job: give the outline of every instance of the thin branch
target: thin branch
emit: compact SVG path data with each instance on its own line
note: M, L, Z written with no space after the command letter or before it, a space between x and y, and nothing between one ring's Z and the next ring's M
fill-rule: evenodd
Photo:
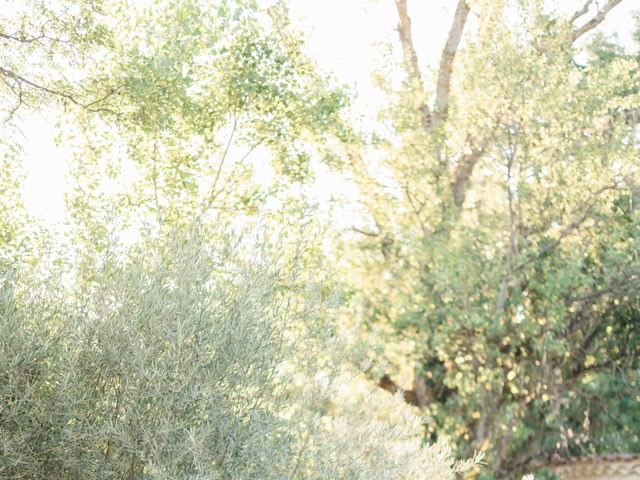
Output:
M510 128L506 128L509 139L509 148L506 153L507 159L507 191L510 227L510 257L517 253L516 236L516 216L514 208L514 166L517 148L517 144L513 138ZM517 188L517 179L515 182Z
M601 289L594 289L580 296L573 296L569 298L567 302L568 304L588 302L592 302L610 293L617 294L623 294L634 291L640 282L640 278L634 278L633 274L626 277L622 280Z
M578 10L574 13L570 19L570 23L572 23L580 17L584 15L588 12L590 6L593 2L595 0L586 0L582 8Z
M428 230L421 216L422 211L426 205L426 202L420 202L415 195L411 193L408 182L405 185L405 193L414 214L417 220L420 225L422 230L425 237L428 235ZM419 202L419 206L415 204Z
M27 44L39 41L40 40L48 38L46 35L42 34L39 36L33 36L27 37L23 32L21 36L17 36L0 32L0 38L1 38Z
M77 105L83 105L75 99L72 95L60 91L54 90L29 80L22 76L4 68L0 66L0 74L13 79L18 82L27 84L32 87L53 95L58 96L64 98Z
M5 123L10 122L15 114L20 108L24 104L29 105L24 101L23 94L23 90L21 82L16 82L17 90L6 78L2 78L3 82L18 98L16 105L11 109L6 119L5 118Z
M366 236L375 237L377 237L381 234L378 232L374 232L366 231L352 225L351 230L357 233L359 233Z
M222 169L234 137L238 123L238 117L234 117L234 120L231 132L228 139L226 146L219 164L211 189L211 194L208 205L212 205L218 193L216 187L221 175Z
M10 70L0 67L0 75L6 78L10 78L19 84L21 89L23 83L31 87L54 96L64 99L91 112L106 112L116 114L113 110L105 108L91 108L96 104L105 100L109 97L117 92L120 88L116 88L111 90L101 98L88 103L84 103L78 100L74 95L61 91L50 88L30 80Z
M157 132L156 130L154 137L153 151L152 160L152 178L155 204L158 217L159 223L162 223L161 212L161 208L159 200L158 189L158 175L157 164L159 155L158 144Z
M615 305L615 301L621 297L632 294L637 291L640 281L637 274L633 275L626 277L619 281L601 290L594 290L580 297L569 298L565 300L565 305L569 306L573 304L581 304L580 307L576 310L571 319L566 330L566 335L572 335L587 324L592 321L592 317L589 313L592 306L603 297L610 294L612 295L608 300L611 309L611 304Z
M113 88L109 90L106 94L101 97L100 97L95 100L88 103L82 105L82 107L91 111L91 107L95 105L104 101L111 96L119 92L123 87L124 86L120 86L120 87Z
M450 86L450 82L454 61L464 29L470 9L465 0L459 0L454 16L453 23L448 36L447 41L443 50L439 68L434 109L433 121L434 127L446 121L448 113Z
M249 155L255 151L265 140L265 138L263 138L258 141L249 147L249 149L244 153L240 159L236 160L233 164L230 171L226 176L224 183L217 191L213 191L210 197L203 204L205 209L211 207L212 203L217 199L219 194L225 190L229 190L232 186L231 182L235 175L239 167L246 159ZM218 210L222 207L217 206Z
M570 381L578 378L590 368L585 365L585 361L588 352L602 330L603 324L597 324L590 332L586 334L576 352L577 356L576 362L573 367L569 370L568 377L564 381Z
M609 11L622 2L624 0L609 0L597 13L597 14L582 26L574 30L571 34L571 41L572 43L585 34L599 25L605 18Z
M369 173L368 166L358 151L348 151L347 157L351 171L354 177L354 180L364 199L364 203L381 235L390 230L386 227L390 222L384 212L380 209L380 205L384 205L389 203L382 192L384 187Z
M496 300L496 305L494 315L494 327L498 328L501 317L504 311L505 304L508 297L509 289L513 280L511 274L506 275L500 285L498 296Z

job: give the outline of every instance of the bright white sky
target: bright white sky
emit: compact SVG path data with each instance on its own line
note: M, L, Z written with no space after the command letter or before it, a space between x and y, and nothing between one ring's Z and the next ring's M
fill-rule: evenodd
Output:
M371 84L371 73L384 64L385 45L398 45L395 28L397 21L394 0L289 0L293 26L306 34L308 52L318 63L322 70L332 73L339 81L352 87L358 94L356 108L366 116L373 115L382 104L383 98ZM25 200L30 211L45 223L54 224L63 219L64 205L63 196L66 189L65 172L65 148L54 143L55 130L52 119L43 114L32 114L21 127L24 134L24 146L28 178L25 185ZM436 65L449 28L456 0L409 0L409 10L412 17L414 40L424 72ZM623 44L630 45L633 25L632 11L640 9L639 0L626 0L609 14L604 23L598 29L608 34L617 34ZM564 12L573 12L584 0L557 0L549 3ZM335 178L326 177L324 185L316 189L325 196L342 187L335 184Z

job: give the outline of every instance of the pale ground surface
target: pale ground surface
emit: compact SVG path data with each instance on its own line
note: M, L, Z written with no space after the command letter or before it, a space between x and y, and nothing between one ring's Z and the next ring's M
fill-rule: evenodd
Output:
M393 0L289 0L293 26L306 34L308 52L318 63L321 69L334 75L339 81L358 93L354 106L354 113L362 118L358 121L365 129L384 102L383 95L372 86L371 72L382 67L386 55L397 55L396 13ZM56 145L53 115L41 114L30 114L20 126L24 136L22 140L27 176L25 187L25 200L30 211L46 224L58 224L64 217L64 194L68 187L65 178L67 152L63 146ZM409 0L409 8L413 23L414 42L418 51L423 72L436 67L452 17L455 0ZM634 10L640 11L639 0L626 0L612 11L598 30L610 34L616 34L625 45L630 45ZM351 199L356 198L352 185L322 170L311 193L322 206L331 196L341 195ZM548 3L563 12L573 12L582 0L559 0ZM344 224L338 226L348 228L348 215L344 215ZM270 4L272 0L265 0L261 3Z

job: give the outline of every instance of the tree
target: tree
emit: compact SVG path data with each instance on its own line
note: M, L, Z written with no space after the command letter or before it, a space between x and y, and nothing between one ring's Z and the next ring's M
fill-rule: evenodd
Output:
M110 78L111 83L121 86L112 108L118 111L117 121L81 110L68 129L68 143L74 146L73 174L78 188L67 198L76 221L90 242L98 241L108 216L120 218L121 228L139 228L144 218L145 228L156 230L195 218L216 223L241 216L249 218L262 211L267 199L276 204L288 204L287 185L302 182L308 177L310 151L323 141L329 126L347 99L341 90L315 73L313 63L302 54L300 38L282 33L288 20L286 10L275 8L265 12L250 1L216 2L195 0L186 2L151 2L143 9L112 8L111 16L118 19L119 28L114 30L113 54L91 74Z
M101 12L102 2L94 0L69 1L63 0L51 1L26 0L18 2L3 1L0 10L0 126L3 135L0 144L1 167L0 190L0 217L2 260L10 265L24 260L35 261L43 249L54 248L47 233L30 216L24 204L23 193L24 170L21 162L23 154L18 137L22 136L21 122L37 111L52 113L58 109L79 109L93 114L114 115L114 111L109 108L109 101L118 91L103 77L87 78L87 71L99 56L106 55L110 48L110 37Z
M22 30L5 30L4 39L23 48L1 73L8 88L9 118L28 107L77 105L62 116L61 136L72 156L69 203L71 241L61 246L62 253L45 253L29 263L14 255L0 265L0 478L252 479L362 479L421 478L452 479L474 462L455 462L445 444L425 446L421 438L421 421L401 401L361 383L357 394L342 392L353 381L352 348L341 336L334 314L340 299L318 260L318 244L296 223L305 213L281 223L272 222L300 206L287 198L287 182L300 182L307 175L308 147L319 143L344 100L340 91L321 79L301 52L299 40L281 31L288 19L281 7L263 11L253 1L159 0L138 11L126 2L111 2L98 12L62 2L29 2ZM268 148L276 180L265 186L254 179L251 155L260 145ZM69 68L77 82L53 74L59 52L85 55L91 51L98 60ZM106 48L92 49L93 14L112 30ZM0 208L9 244L18 225L7 208ZM0 180L13 188L10 198L18 206L19 179L9 175ZM267 196L281 203L271 216L263 214ZM123 246L122 233L130 226L139 236Z
M640 448L636 403L638 391L638 282L640 278L636 115L638 58L595 44L596 55L580 63L576 41L598 26L620 1L610 1L601 6L586 1L569 19L546 11L542 2L459 1L432 88L419 67L406 0L397 0L398 30L407 79L399 91L386 87L393 100L386 112L394 131L376 143L363 143L356 132L344 146L345 164L360 187L370 221L355 228L365 236L356 243L359 253L349 267L373 323L396 327L388 342L403 338L415 341L415 380L404 398L426 409L435 421L428 427L428 438L450 438L464 452L488 449L488 471L503 479L543 465L553 456ZM377 178L366 155L382 148L389 177ZM380 385L393 392L400 387L391 375L385 375ZM477 32L465 32L469 17L478 17Z

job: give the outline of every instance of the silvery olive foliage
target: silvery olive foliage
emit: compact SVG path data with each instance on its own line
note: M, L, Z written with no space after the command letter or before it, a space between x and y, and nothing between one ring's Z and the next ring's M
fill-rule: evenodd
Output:
M332 323L340 301L318 269L311 275L303 244L279 252L267 239L246 239L210 228L192 227L175 230L169 235L125 248L114 245L104 251L90 275L82 275L83 262L71 270L55 262L27 268L15 264L0 275L0 479L327 479L454 478L454 472L472 465L455 463L445 446L422 447L419 421L398 398L364 388L355 393L345 387L353 380L346 367L350 350Z

